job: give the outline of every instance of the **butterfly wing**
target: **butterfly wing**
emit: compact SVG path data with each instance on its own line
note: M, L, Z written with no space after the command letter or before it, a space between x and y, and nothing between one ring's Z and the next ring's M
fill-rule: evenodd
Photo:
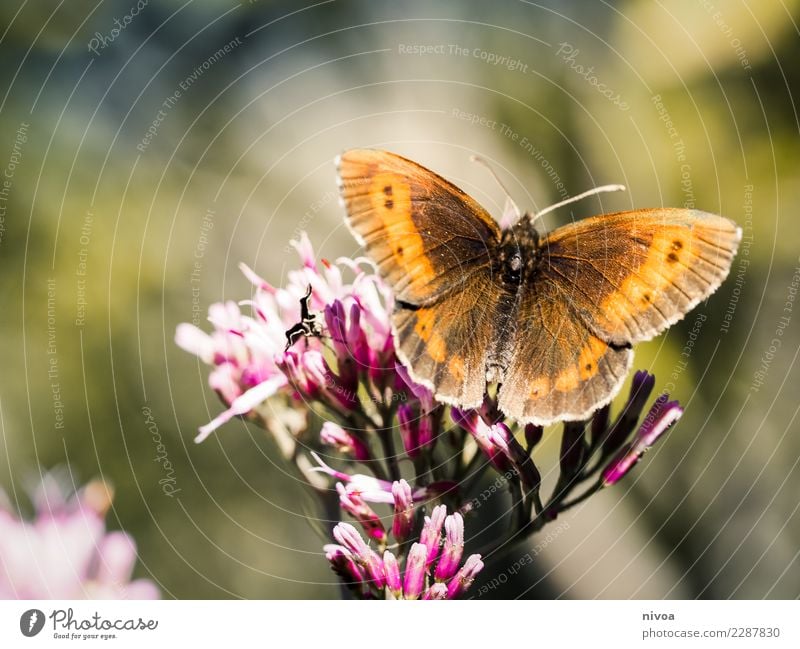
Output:
M498 405L505 414L520 422L546 425L561 420L584 420L599 407L609 402L619 390L631 366L633 353L630 347L611 345L592 333L585 325L564 292L570 289L548 277L543 277L523 291L517 314L517 328L510 341L511 354L498 394Z
M541 275L558 284L565 296L590 330L607 342L622 345L649 340L682 318L697 304L711 295L727 276L741 236L741 231L730 219L697 210L681 209L651 209L596 216L557 229L540 244L543 255Z
M696 210L674 209L653 209L598 216L557 229L540 243L541 262L530 286L525 288L516 318L520 324L511 344L512 353L499 394L499 406L505 413L520 420L543 424L565 419L583 419L613 398L622 384L632 361L631 344L653 338L714 292L728 274L742 232L729 219Z
M500 236L500 229L484 209L458 188L431 171L398 155L376 150L349 150L342 155L338 164L341 195L347 211L347 223L396 295L396 303L393 321L398 355L415 381L432 389L438 399L465 407L477 407L482 401L486 385L486 359L491 347L499 303L503 297L492 283L491 261Z
M465 193L435 173L398 155L383 151L367 149L353 149L341 155L338 162L340 191L347 213L346 222L400 302L416 305L431 305L448 293L459 290L459 285L468 279L470 274L488 265L492 251L501 236L499 228L486 211Z
M482 404L486 388L486 370L489 356L495 345L495 333L499 312L510 307L508 297L500 290L487 269L480 269L461 282L461 288L440 298L432 305L418 308L400 304L396 307L393 317L398 357L409 370L413 380L432 389L438 400L464 408L475 408Z

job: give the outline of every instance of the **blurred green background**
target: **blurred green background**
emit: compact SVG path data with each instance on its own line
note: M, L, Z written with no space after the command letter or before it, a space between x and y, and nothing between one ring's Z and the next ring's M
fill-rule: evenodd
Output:
M797 0L755 3L681 0L669 3L572 1L320 2L122 0L61 2L7 0L0 5L1 94L0 279L3 290L0 402L3 438L0 486L19 487L41 467L68 463L81 483L100 474L117 487L110 525L130 530L140 546L139 574L154 577L168 598L334 598L340 595L320 550L323 539L305 517L321 515L262 431L233 421L202 445L192 443L196 430L222 408L206 384L207 369L172 343L176 324L203 318L210 302L248 297L250 288L236 267L243 260L276 285L296 262L286 243L305 228L322 257L356 254L336 200L333 158L346 147L379 146L410 156L453 180L499 216L505 197L483 169L467 161L474 152L490 160L522 208L540 208L570 195L603 183L624 182L629 192L590 199L544 217L546 228L596 212L662 205L696 207L728 216L744 227L747 245L721 289L665 335L637 349L636 367L656 372L658 389L668 389L687 406L683 420L622 484L596 496L564 518L570 525L536 553L536 560L504 596L589 598L614 597L794 598L800 595L800 431L797 399L800 304L786 306L800 253L796 201L800 187ZM176 496L162 493L163 470L143 408L149 407L174 471ZM552 435L540 453L543 464L554 461L558 441Z

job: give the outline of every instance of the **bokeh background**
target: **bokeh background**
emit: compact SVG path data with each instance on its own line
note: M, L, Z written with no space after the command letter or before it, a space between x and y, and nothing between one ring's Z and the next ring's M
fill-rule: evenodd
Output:
M297 261L287 242L305 229L323 257L357 254L335 198L334 155L347 148L373 145L406 154L452 179L499 216L504 194L470 155L487 158L523 208L540 208L601 183L622 182L629 191L587 200L544 217L546 228L598 212L652 206L693 206L728 216L744 227L745 244L721 290L663 336L638 348L636 367L649 369L687 408L683 420L625 481L575 509L520 576L495 596L590 598L793 598L800 595L800 430L797 398L800 303L791 299L800 279L797 197L800 186L798 3L706 0L664 2L518 1L400 2L324 0L319 2L126 0L4 1L0 6L0 178L1 406L0 486L14 494L43 469L67 465L77 484L101 475L117 487L110 525L130 530L140 547L137 575L155 578L167 598L334 598L340 595L323 557L315 501L284 468L274 443L258 429L233 421L200 446L191 442L197 429L222 409L206 382L207 370L172 342L178 322L201 322L210 303L247 297L251 288L236 267L243 260L276 285ZM174 472L174 496L163 492L164 470L146 412L151 414ZM539 461L555 460L557 436L549 436Z

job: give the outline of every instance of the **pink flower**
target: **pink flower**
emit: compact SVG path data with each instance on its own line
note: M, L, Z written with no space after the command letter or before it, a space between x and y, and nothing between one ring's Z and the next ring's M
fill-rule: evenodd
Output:
M433 397L433 394L430 389L420 384L414 382L411 378L407 368L398 361L395 361L395 372L403 386L407 388L421 404L422 412L426 413L431 411L436 407L436 403Z
M422 594L425 585L427 550L426 546L420 543L414 543L410 549L407 560L403 591L405 599L417 599Z
M474 554L467 558L467 559L462 567L448 584L448 598L453 599L458 597L471 587L478 573L483 569L484 565L479 554Z
M359 492L355 491L348 492L342 483L337 483L336 488L340 498L340 506L360 523L369 537L379 542L385 542L386 538L386 531L380 518L377 514L365 501Z
M347 493L357 493L367 502L375 503L394 504L395 498L392 491L393 483L386 480L381 480L365 474L348 474L334 469L321 460L318 454L311 452L311 456L316 460L319 466L313 467L311 471L324 473L341 481L345 484ZM453 488L452 483L444 481L424 487L418 488L412 492L413 501L417 502L426 500L432 496Z
M253 414L267 400L279 394L302 401L320 399L342 412L357 407L357 378L360 372L382 381L394 372L394 349L391 336L390 314L393 304L391 293L364 260L339 260L336 265L325 262L317 265L308 237L303 233L298 241L293 243L301 258L302 269L288 272L288 285L284 288L275 288L245 265L241 265L242 272L255 287L252 299L210 305L208 319L215 331L208 334L191 324L180 324L176 329L175 343L214 368L209 376L209 383L227 406L226 410L202 427L195 441L200 442L233 417ZM335 372L322 356L322 343L318 338L308 337L296 342L285 352L287 330L301 320L300 300L311 286L309 305L312 314L324 313L329 335L337 352ZM355 275L351 284L343 280L342 268ZM251 310L250 316L241 311L244 305Z
M335 572L348 581L360 582L364 580L364 574L361 569L356 563L351 552L342 546L334 544L326 544L323 549L326 554L326 558L330 561Z
M412 459L418 457L421 451L429 446L433 444L433 430L430 416L426 414L417 414L415 408L408 404L401 404L398 408L398 425L406 454Z
M443 600L448 598L448 587L443 583L437 582L427 589L423 596L423 600Z
M402 592L402 583L399 568L396 557L388 550L384 552L383 559L385 578L387 587L394 599L400 599Z
M414 510L413 509L413 501L411 488L406 480L402 479L399 481L395 481L392 486L392 493L394 501L394 513L392 529L392 534L398 542L403 542L408 538L412 530Z
M368 447L360 437L345 430L340 426L332 422L328 421L323 424L320 434L321 441L335 448L344 455L351 455L355 459L362 462L367 461L372 457Z
M436 567L435 578L440 581L446 580L452 577L458 569L461 559L464 547L464 526L463 519L460 514L456 512L445 519L445 525L446 536L441 555Z
M664 394L654 404L631 442L622 447L616 456L603 470L601 479L604 486L609 486L614 484L624 477L638 461L641 457L683 414L683 410L677 401L668 402L668 395Z
M22 520L10 509L5 493L0 493L0 530L0 599L158 599L160 590L148 579L130 580L137 555L134 540L125 532L106 532L104 518L112 497L109 488L103 482L92 482L67 499L65 491L54 476L46 475L33 499L37 511L31 521Z
M439 550L439 546L441 538L441 530L446 518L446 507L442 505L434 507L430 517L425 517L422 531L420 535L420 542L427 547L427 558L429 565L437 558Z
M453 422L471 434L477 444L486 455L493 466L502 473L508 471L511 465L502 448L496 443L497 439L493 434L496 427L505 425L503 424L488 425L477 410L468 410L464 411L456 408L451 408L451 417ZM507 429L498 432L504 433Z
M324 546L326 557L334 570L348 586L356 587L361 583L364 587L359 594L363 597L384 597L390 599L450 599L460 596L468 589L483 566L479 555L471 555L460 568L464 542L464 527L462 518L458 513L447 516L445 506L438 506L432 513L432 517L427 519L420 541L412 544L406 557L402 579L397 555L386 549L381 557L372 550L353 525L340 523L332 531L337 543ZM446 528L446 537L441 557L437 566L439 538L443 521ZM432 557L430 547L436 548Z
M357 493L367 502L393 504L394 500L392 493L392 482L381 480L365 474L348 474L334 469L325 463L317 454L312 452L312 456L319 465L311 470L324 473L341 481L346 485L347 491Z
M541 478L539 472L530 458L530 454L525 451L505 424L501 422L490 427L487 434L487 440L503 453L519 476L522 483L528 490L539 489Z
M321 494L326 490L325 474L333 478L342 510L357 520L369 542L375 542L381 557L351 524L339 524L333 532L338 544L326 547L326 555L336 573L362 598L438 599L462 596L483 566L480 555L471 555L464 563L464 520L459 512L448 515L444 504L432 508L416 538L415 506L430 507L438 502L463 503L486 469L497 470L512 490L513 518L507 537L492 542L498 548L510 538L525 538L603 487L618 482L682 412L677 403L659 402L636 433L637 423L656 381L648 372L636 372L626 405L612 423L608 404L583 421L563 423L558 477L551 495L544 490L532 453L541 440L544 428L505 420L492 390L478 408L465 411L437 403L430 389L412 380L410 371L397 359L392 331L393 296L367 259L318 260L305 233L293 243L300 257L300 268L289 272L285 287L276 289L244 264L241 268L254 287L249 299L212 305L209 309L210 334L186 323L177 327L176 343L212 367L208 382L224 403L224 410L199 430L198 443L233 417L243 417L271 431L285 458L295 463L305 480ZM324 463L316 453L323 443L331 448L347 469L339 471ZM307 432L310 411L326 419L318 438ZM446 412L461 430L444 430ZM391 539L380 516L392 516ZM478 499L461 505L460 513L476 508ZM411 484L400 478L413 468L416 479ZM404 452L397 452L394 438L399 432ZM474 443L481 451L474 455L468 447Z
M334 536L341 546L350 552L357 563L364 568L376 588L381 589L385 583L385 577L381 558L364 541L356 529L352 525L345 523L338 523L333 530Z

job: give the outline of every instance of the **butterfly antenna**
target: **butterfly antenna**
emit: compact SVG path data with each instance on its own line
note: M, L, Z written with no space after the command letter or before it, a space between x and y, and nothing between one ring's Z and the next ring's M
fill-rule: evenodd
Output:
M480 156L472 155L469 158L471 162L477 163L486 168L505 194L506 198L506 202L504 208L503 221L507 221L511 220L508 216L513 216L515 220L519 219L522 214L519 208L512 198L505 186L488 162Z
M620 184L610 184L594 188L586 191L576 196L571 197L550 206L534 214L531 220L533 222L543 215L563 206L583 199L590 196L606 192L625 191L626 187Z

